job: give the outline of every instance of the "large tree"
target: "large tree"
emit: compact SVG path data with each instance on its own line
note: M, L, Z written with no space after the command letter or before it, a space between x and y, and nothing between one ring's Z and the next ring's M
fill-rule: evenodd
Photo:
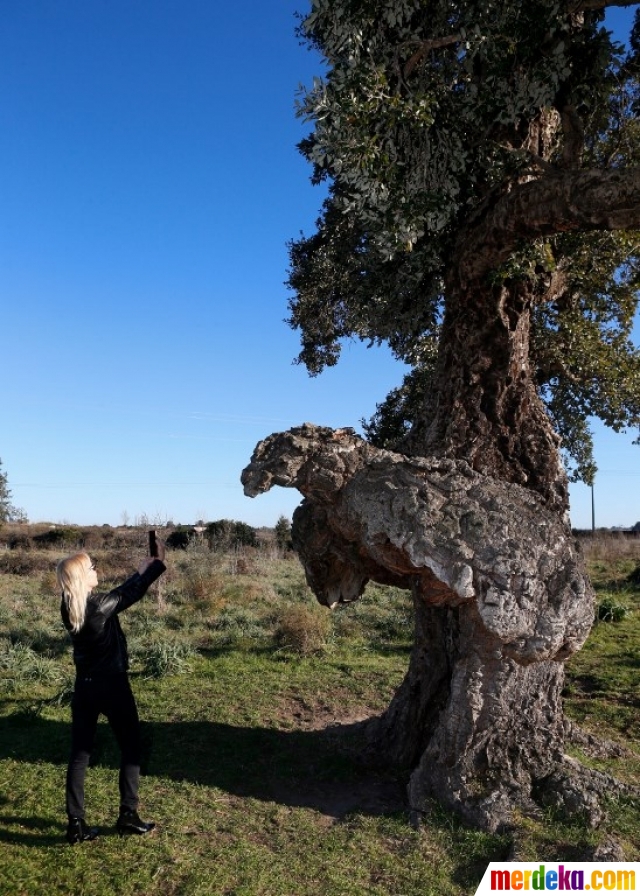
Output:
M511 808L543 797L588 811L595 822L594 776L565 760L561 697L564 661L584 643L593 618L593 594L568 524L568 473L591 481L594 471L588 417L596 416L617 430L640 425L640 354L629 338L638 302L640 229L640 134L637 122L640 25L635 26L626 51L603 26L605 6L636 4L595 0L313 0L299 31L326 59L326 74L301 96L300 110L315 126L300 148L313 167L313 181L327 183L327 196L315 233L291 243L291 324L302 332L301 360L313 375L337 361L345 337L386 343L412 370L365 427L368 442L347 431L333 432L306 426L260 443L243 477L248 495L277 484L297 487L306 498L294 516L293 538L318 599L330 605L359 597L370 578L412 589L416 614L414 650L406 679L372 733L381 752L411 768L410 800L419 810L434 796L478 823L494 829L508 819Z

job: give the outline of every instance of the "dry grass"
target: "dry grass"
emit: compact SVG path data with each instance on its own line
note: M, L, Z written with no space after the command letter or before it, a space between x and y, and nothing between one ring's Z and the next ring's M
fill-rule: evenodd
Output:
M293 605L280 612L275 633L275 641L279 648L303 656L308 656L322 652L327 648L332 630L331 619L327 611L313 605Z
M579 541L586 559L591 562L599 562L610 563L622 560L634 560L640 565L640 537L596 531L595 536L580 536Z

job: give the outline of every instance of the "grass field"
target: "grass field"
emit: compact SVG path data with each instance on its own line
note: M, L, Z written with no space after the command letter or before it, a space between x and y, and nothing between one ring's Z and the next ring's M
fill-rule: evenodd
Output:
M59 552L0 548L0 895L67 894L94 896L147 894L303 896L473 894L489 861L516 855L520 860L578 860L590 848L613 837L622 847L628 860L640 860L640 806L627 798L610 802L606 823L598 832L549 812L538 820L520 819L516 835L491 836L468 828L444 810L436 810L417 830L409 824L403 774L392 769L373 770L362 762L362 720L384 710L407 668L412 633L409 596L390 588L370 587L363 601L332 614L316 605L295 558L281 559L266 551L222 555L200 548L171 552L163 582L123 618L132 657L132 682L143 721L144 757L141 815L158 823L149 837L123 840L116 835L118 755L108 727L101 725L87 784L87 818L103 832L99 840L72 848L64 844L64 780L69 742L69 697L74 676L67 641L61 626L53 572ZM626 749L617 760L584 760L629 782L640 783L640 586L626 581L640 557L600 557L592 550L590 564L603 614L584 649L569 663L565 708L588 731L610 737ZM131 571L136 546L91 552L107 585Z

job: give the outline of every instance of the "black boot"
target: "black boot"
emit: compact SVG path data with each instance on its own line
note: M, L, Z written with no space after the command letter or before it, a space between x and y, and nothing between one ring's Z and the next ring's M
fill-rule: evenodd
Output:
M98 828L88 827L83 818L75 817L70 817L69 820L66 834L66 838L69 843L73 844L85 841L91 841L96 839L99 834Z
M148 833L155 827L154 823L143 822L140 818L136 810L126 808L122 807L116 824L116 828L121 837L125 834L136 834L140 835Z

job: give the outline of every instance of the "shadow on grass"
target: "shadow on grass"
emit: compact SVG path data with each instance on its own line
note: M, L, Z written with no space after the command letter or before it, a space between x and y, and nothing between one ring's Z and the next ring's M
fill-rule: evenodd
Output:
M360 759L364 746L363 723L335 726L315 731L285 731L260 727L244 727L205 721L142 723L144 758L141 772L150 778L166 778L212 787L241 798L252 798L294 807L309 808L338 820L353 812L377 816L394 814L405 810L405 783L399 773L370 769ZM17 713L3 718L0 728L0 758L32 764L45 762L66 766L70 739L70 723L45 719L34 713ZM108 725L101 719L91 764L118 769L119 753ZM0 840L34 843L32 831L51 823L43 819L11 820L11 826L18 824L30 831L16 834L7 829L8 819L0 817ZM37 837L37 846L50 841ZM117 788L117 771L113 783Z
M44 833L47 831L51 832L56 823L51 818L4 816L0 814L0 843L7 843L32 847L39 847L56 846L60 844L62 838L58 830L52 833ZM16 828L20 830L12 830Z

